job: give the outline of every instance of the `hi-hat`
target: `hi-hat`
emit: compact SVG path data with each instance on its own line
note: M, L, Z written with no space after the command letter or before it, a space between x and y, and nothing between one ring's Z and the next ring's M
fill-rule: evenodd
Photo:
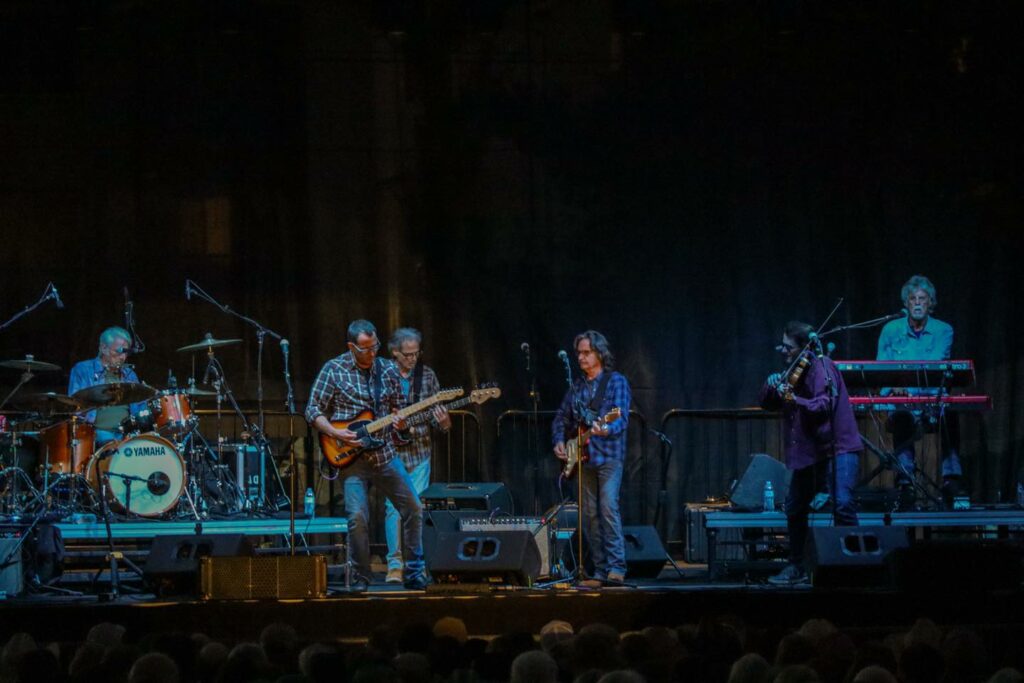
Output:
M211 334L208 333L203 341L178 348L177 351L180 352L201 351L218 347L232 345L242 343L241 339L214 339Z
M35 360L33 355L27 354L24 359L3 361L0 361L0 367L19 370L40 371L58 371L61 369L59 365Z
M58 414L70 414L81 410L83 406L81 402L74 397L53 392L30 394L20 398L16 402L17 406L29 407L34 411L49 415Z
M84 388L74 393L71 397L86 407L90 408L129 404L145 401L155 396L157 392L154 388L142 383L124 382L115 382L96 385Z

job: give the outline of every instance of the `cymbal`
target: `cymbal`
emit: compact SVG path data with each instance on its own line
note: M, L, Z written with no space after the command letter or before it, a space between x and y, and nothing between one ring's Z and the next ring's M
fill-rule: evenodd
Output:
M59 365L35 360L33 355L27 354L24 359L3 361L0 361L0 367L20 370L43 371L58 371L61 369Z
M29 406L34 410L48 415L59 414L70 414L81 410L83 406L81 402L75 398L70 396L53 392L30 394L21 398L15 402L19 406Z
M116 382L96 385L84 388L76 392L71 396L84 406L90 408L120 405L135 403L147 400L156 395L156 390L148 385L140 383L126 382Z
M214 391L204 390L194 386L190 386L185 388L177 390L180 392L186 394L190 396L216 396L217 392Z
M177 349L178 352L200 351L218 347L232 345L242 343L241 339L214 339L211 334L207 333L205 339L201 342L184 346Z

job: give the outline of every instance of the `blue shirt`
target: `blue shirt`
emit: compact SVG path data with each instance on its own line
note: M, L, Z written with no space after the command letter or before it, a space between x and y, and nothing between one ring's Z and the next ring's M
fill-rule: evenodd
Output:
M72 368L69 381L68 394L72 395L78 391L85 388L114 381L140 383L139 379L133 368L127 365L122 366L119 379L112 379L108 377L99 358L93 358L75 364ZM131 404L130 409L131 414L136 415L146 406L146 402ZM96 417L96 410L91 410L84 416L88 422L95 423ZM129 412L124 411L126 417Z
M880 333L878 343L877 360L906 361L945 360L950 358L953 339L953 327L944 321L929 317L923 329L918 333L911 328L907 318L892 321L886 324ZM907 387L907 395L928 395L938 393L938 388ZM880 391L880 395L887 395L891 392L887 388Z
M631 390L628 382L622 374L612 371L602 402L595 411L599 419L618 407L621 411L621 417L607 425L610 433L606 436L591 435L588 445L589 459L585 466L596 467L608 461L624 461L626 457L628 417L631 403ZM572 391L567 391L555 415L552 427L553 445L575 437L577 428L581 425L581 420L577 413ZM595 394L604 371L591 382L581 377L574 382L575 391L579 394L584 406L588 406Z

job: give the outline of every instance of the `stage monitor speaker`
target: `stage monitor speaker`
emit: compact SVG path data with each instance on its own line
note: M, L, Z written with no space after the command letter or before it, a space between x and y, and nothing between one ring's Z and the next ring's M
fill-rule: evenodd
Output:
M428 565L434 581L441 584L459 583L528 586L540 575L541 563L540 552L532 532L524 530L512 531L470 532L443 532L438 534L434 556Z
M956 593L983 593L994 590L1019 590L1022 580L1022 549L1018 544L978 539L919 541L892 554L889 559L896 588L903 592L936 595Z
M623 526L627 568L627 578L657 578L664 566L668 556L654 526Z
M764 486L767 479L772 481L776 504L781 505L786 499L791 478L791 474L784 464L769 455L760 453L751 455L749 464L740 478L733 487L728 497L734 506L750 510L762 510Z
M812 527L810 531L810 546L807 550L812 582L815 587L880 587L890 585L890 573L885 557L895 550L906 548L909 544L906 527L852 527Z
M327 594L327 567L326 556L320 555L274 556L204 557L200 559L200 597L205 600L291 599L321 598Z
M419 496L426 510L469 510L508 514L512 514L512 502L510 492L503 483L465 482L461 483L437 483L429 485Z
M155 537L152 544L144 566L145 579L156 584L160 593L194 591L198 585L197 580L200 560L204 557L226 557L252 554L252 546L248 538L242 534L202 534L198 535L168 535Z

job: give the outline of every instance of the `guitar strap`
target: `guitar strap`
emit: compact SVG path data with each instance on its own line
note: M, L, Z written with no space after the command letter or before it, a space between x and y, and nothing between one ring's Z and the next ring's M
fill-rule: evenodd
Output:
M589 404L590 410L595 412L598 411L603 401L612 372L610 371L604 371L599 382L596 391Z
M413 375L410 382L410 392L409 403L412 404L421 400L423 391L423 375L424 375L422 362L418 362L414 369Z
M374 415L379 417L381 414L380 407L380 400L382 392L382 385L383 361L379 357L375 359L374 364L371 370L370 383L371 392L373 400L373 411Z

